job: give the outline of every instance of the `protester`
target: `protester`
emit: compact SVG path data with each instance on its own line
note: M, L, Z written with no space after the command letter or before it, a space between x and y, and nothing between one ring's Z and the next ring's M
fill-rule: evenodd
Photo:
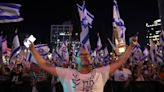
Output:
M109 78L109 74L110 75L123 64L125 63L131 54L132 49L134 45L133 39L134 40L136 40L136 37L132 37L131 40L131 42L126 51L123 55L119 57L119 59L112 64L111 65L103 66L99 68L92 69L91 66L90 61L91 63L91 56L90 56L88 51L83 48L80 48L79 52L76 58L76 63L78 64L77 69L78 70L72 69L59 67L55 67L51 65L44 59L41 56L37 51L35 48L33 43L31 43L29 48L37 62L41 68L50 73L58 77L63 86L64 92L74 92L72 91L81 92L87 92L85 91L92 92L90 91L97 92L103 92L104 86L106 82Z

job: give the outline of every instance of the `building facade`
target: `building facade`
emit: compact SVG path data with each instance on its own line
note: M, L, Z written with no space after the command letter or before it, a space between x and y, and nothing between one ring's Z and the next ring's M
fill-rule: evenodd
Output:
M146 40L148 47L150 44L149 40L150 42L150 38L155 44L159 46L160 44L160 40L161 26L161 20L159 19L160 20L156 20L151 24L146 23Z

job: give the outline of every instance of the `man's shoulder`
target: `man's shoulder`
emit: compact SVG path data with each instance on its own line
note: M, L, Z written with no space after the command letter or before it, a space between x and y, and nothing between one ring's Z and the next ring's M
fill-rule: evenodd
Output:
M101 72L106 71L108 71L110 67L110 65L105 65L107 66L104 66L93 69L95 71Z

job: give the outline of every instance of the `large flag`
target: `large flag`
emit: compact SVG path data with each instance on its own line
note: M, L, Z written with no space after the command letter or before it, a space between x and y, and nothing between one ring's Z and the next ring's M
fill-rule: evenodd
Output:
M81 24L82 31L81 31L80 35L80 39L81 45L82 43L85 47L89 47L88 46L90 47L89 37L89 28L87 27L90 27L91 29L92 25L91 27L94 16L90 13L88 12L86 8L85 1L84 1L82 6L81 7L78 3L77 5L79 13Z
M125 51L126 48L125 33L126 28L124 24L124 22L120 17L119 11L118 7L117 2L118 1L114 0L113 5L113 29L114 27L113 32L113 39L114 37L113 42L115 43L118 50L117 49L117 54L119 54L120 52L120 54ZM122 51L123 49L124 51Z
M0 23L6 23L15 22L19 22L23 20L24 19L20 16L20 12L19 12L21 5L20 4L10 3L0 3Z
M21 51L20 43L19 40L18 35L16 30L13 40L12 45L12 50L10 58L10 61L9 61L11 64L11 60L17 56Z

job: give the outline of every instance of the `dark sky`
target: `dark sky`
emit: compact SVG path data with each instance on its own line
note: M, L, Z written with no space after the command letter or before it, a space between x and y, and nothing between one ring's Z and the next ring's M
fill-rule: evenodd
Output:
M13 23L0 25L2 30L6 31L4 33L8 35L9 41L11 41L13 30L13 29L18 28L18 30L21 34L21 35L25 33L32 34L36 37L38 42L49 43L50 29L50 25L55 24L62 24L62 22L70 20L73 21L74 27L74 31L78 29L77 26L79 26L78 14L77 10L75 6L76 2L81 3L81 0L41 0L37 2L38 1L30 0L18 0L14 3L18 3L22 4L21 13L21 15L24 19L24 21L19 23ZM130 36L135 35L138 31L139 33L139 40L141 44L142 45L146 44L145 43L143 39L145 35L145 22L151 22L159 18L158 11L157 0L117 0L120 12L121 17L124 21L127 29L126 34L127 39ZM112 10L112 0L86 0L86 4L89 11L95 16L95 20L93 22L93 28L91 31L92 40L92 44L95 44L94 38L96 33L100 32L102 38L107 37L111 38ZM14 0L12 0L2 0L5 2L10 2ZM105 39L104 42L106 42Z
M127 30L126 34L127 36L128 37L132 35L136 34L136 32L139 32L139 41L142 46L146 45L145 40L145 28L146 22L150 23L151 24L154 20L159 19L158 3L157 1L159 0L117 0L120 12L121 18L124 20Z

